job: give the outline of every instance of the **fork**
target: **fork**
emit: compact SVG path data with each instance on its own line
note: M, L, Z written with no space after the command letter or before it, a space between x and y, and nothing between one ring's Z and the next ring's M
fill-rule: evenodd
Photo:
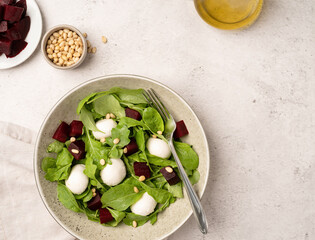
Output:
M200 201L196 193L193 188L177 154L173 142L173 135L176 128L176 124L172 116L162 102L154 90L152 89L144 90L143 94L147 101L150 106L155 108L160 114L165 122L165 127L164 136L168 144L173 155L177 165L184 184L194 215L199 225L199 229L203 234L207 234L208 230L208 225L205 213L203 209Z

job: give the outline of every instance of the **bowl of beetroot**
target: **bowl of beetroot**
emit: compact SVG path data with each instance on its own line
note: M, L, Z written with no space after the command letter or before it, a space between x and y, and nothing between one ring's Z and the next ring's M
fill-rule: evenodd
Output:
M0 69L3 69L13 67L25 61L33 52L36 48L40 40L42 28L42 21L40 12L35 0L0 0Z
M163 150L163 125L155 110L142 99L141 90L153 88L158 94L177 122L174 144L188 175L193 179L195 191L201 198L205 190L209 173L210 159L206 136L198 118L186 102L172 90L159 82L143 77L131 75L113 75L94 79L80 85L69 92L55 104L48 114L42 125L37 138L34 155L34 172L39 193L47 209L54 219L67 231L78 239L118 239L122 236L127 239L164 239L183 225L192 213L188 198L182 188L181 179L171 156ZM116 164L123 165L124 171L123 176L115 177L114 173ZM146 200L156 203L151 209L142 209L142 202L146 204ZM76 180L83 176L81 184L73 185ZM110 127L111 135L107 135ZM185 151L190 153L185 157Z

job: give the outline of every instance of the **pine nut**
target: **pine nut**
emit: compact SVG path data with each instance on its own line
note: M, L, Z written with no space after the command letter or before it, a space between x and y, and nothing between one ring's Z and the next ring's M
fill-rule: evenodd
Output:
M139 177L139 181L142 182L145 180L145 176L143 175Z
M128 151L127 147L126 147L123 149L123 153L125 153L125 155Z
M87 37L87 33L83 33L83 35L86 39Z
M117 117L112 113L110 113L110 118L116 119L115 118Z
M174 170L170 167L165 167L165 169L168 173L172 173L173 171Z
M107 113L105 117L106 119L110 119L110 113Z
M92 49L92 53L96 53L97 50L96 47L93 47Z
M87 44L90 49L91 45L91 44L89 40L87 40Z
M97 191L95 190L97 189L93 188L90 190L94 193Z
M95 191L92 195L94 198L96 195Z
M156 135L152 135L153 138L157 138L157 136Z
M102 159L101 158L100 163L102 166L105 165L105 161L106 160Z
M113 141L114 144L118 144L120 141L120 139L119 138L115 138Z
M103 43L107 43L107 38L104 36L102 36L102 41Z
M137 193L139 192L139 190L135 185L134 187L134 192Z
M137 226L137 222L135 220L132 222L132 225L135 229Z
M101 138L100 141L101 143L105 143L106 141L106 139L105 138Z
M75 137L71 137L70 140L70 142L75 142L76 140L76 138Z
M157 134L162 135L162 131L157 131Z
M71 152L75 154L78 154L79 152L80 151L76 149L72 149Z

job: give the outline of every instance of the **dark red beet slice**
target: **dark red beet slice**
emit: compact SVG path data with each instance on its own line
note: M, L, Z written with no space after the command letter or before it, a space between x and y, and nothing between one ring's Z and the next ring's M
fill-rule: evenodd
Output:
M4 7L2 6L0 6L0 21L4 20L3 19Z
M73 120L70 125L70 132L69 136L77 137L82 135L83 125L83 123L81 121Z
M25 39L29 31L30 27L30 18L31 17L27 16L17 23L14 24L13 27L9 28L5 35L8 39L13 40Z
M3 54L9 55L11 52L12 41L6 38L0 36L0 52L5 53Z
M146 179L151 177L149 176L151 176L150 169L147 165L147 163L143 162L134 162L134 167L135 175L138 176L143 176L141 175L145 176Z
M20 20L24 11L24 8L14 6L10 5L5 5L5 7L3 19L12 22L16 22Z
M17 4L16 2L14 6L23 8L24 10L22 16L23 18L26 14L27 9L27 5L26 0L21 0L17 2Z
M114 220L114 219L111 214L109 210L105 208L101 208L99 209L100 213L100 222L101 224L109 222L113 220Z
M68 140L69 136L70 127L67 123L63 122L62 122L57 129L54 134L52 138L61 142L66 142Z
M182 120L178 122L176 122L176 129L174 133L174 138L176 138L177 139L189 134L189 133L185 124L183 120Z
M180 180L180 179L177 175L175 171L169 166L167 167L165 167L160 170L160 171L164 177L170 185L174 185L178 183ZM173 170L172 172L169 172L165 169L168 168L169 168Z
M0 5L10 5L15 4L15 0L0 0Z
M12 44L11 51L10 55L7 55L8 58L11 58L16 56L23 50L24 50L28 43L21 39L22 40L18 40L12 41Z
M124 154L127 156L132 155L132 154L137 152L138 150L138 146L135 139L133 137L130 141L130 143L126 146L127 152Z
M1 21L0 24L0 34L2 32L6 32L8 29L8 23L5 21Z
M76 160L78 160L83 159L85 156L85 145L84 141L80 140L73 142L68 146L69 153L70 152L73 156Z
M137 111L129 108L126 108L125 111L126 117L132 118L136 120L140 121L142 118L141 114Z
M99 193L97 192L96 191L96 196L92 198L88 203L87 201L87 207L92 210L96 210L101 208L102 206L101 197Z

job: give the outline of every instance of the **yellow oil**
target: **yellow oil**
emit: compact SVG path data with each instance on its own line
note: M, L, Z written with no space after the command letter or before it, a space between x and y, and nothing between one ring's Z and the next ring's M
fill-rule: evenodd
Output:
M215 27L222 29L231 29L244 28L249 26L256 20L260 13L263 4L263 0L195 0L195 6L200 16L209 24Z

